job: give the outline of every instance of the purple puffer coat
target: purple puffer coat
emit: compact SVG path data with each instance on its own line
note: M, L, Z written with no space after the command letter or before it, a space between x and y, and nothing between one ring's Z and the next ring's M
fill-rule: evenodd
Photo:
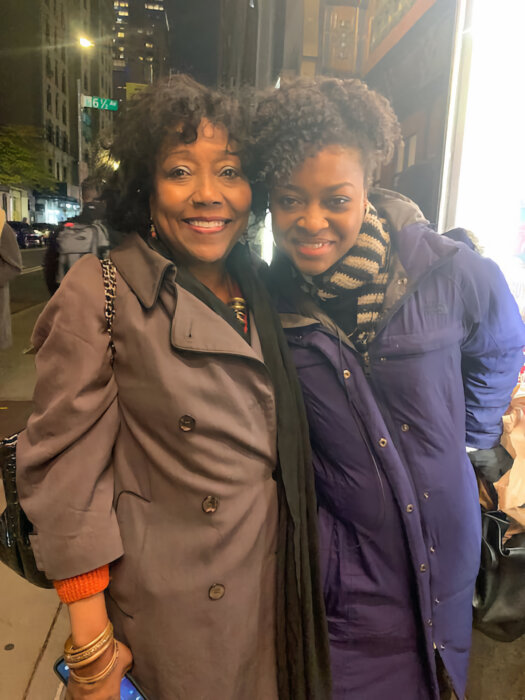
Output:
M422 220L414 204L384 190L379 200L371 198L393 222L393 270L386 294L385 311L370 347L370 362L367 368L343 335L311 302L279 301L283 321L302 385L310 424L318 498L322 564L331 647L334 696L338 700L434 700L438 698L435 652L441 657L458 697L464 697L471 639L471 604L480 555L480 512L476 482L464 445L486 449L498 445L502 419L518 374L525 331L515 303L498 267L490 260L432 231Z

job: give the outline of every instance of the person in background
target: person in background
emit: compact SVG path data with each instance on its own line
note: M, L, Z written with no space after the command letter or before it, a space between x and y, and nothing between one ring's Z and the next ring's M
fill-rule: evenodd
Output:
M116 698L123 673L133 664L133 675L151 700L192 700L201 699L328 700L330 696L328 645L318 561L316 507L306 419L300 388L278 320L244 238L250 213L251 189L243 171L249 120L235 98L206 88L181 74L147 88L131 101L117 127L111 155L121 164L107 190L109 222L125 239L111 252L116 284L112 337L106 331L105 308L113 296L112 284L105 298L101 260L85 254L65 278L37 322L33 337L37 369L35 410L18 441L18 486L21 504L36 529L32 539L37 564L53 581L71 616L71 637L65 648L72 673L67 695L74 700Z
M464 446L488 451L499 444L502 421L520 365L525 330L502 273L492 261L433 231L414 203L398 193L368 188L376 166L390 158L401 129L388 101L358 80L319 78L294 80L261 97L253 124L253 182L256 213L263 217L269 204L277 253L271 265L269 284L278 307L299 374L308 415L316 478L322 567L335 700L433 700L453 696L464 699L471 639L473 591L480 560L480 511L476 481Z
M0 209L0 350L4 350L11 346L12 342L10 298L9 293L9 282L20 274L23 266L22 259L15 232L10 227L6 222L6 215L3 209Z
M82 199L82 210L79 215L70 218L57 229L53 231L48 238L46 251L44 256L43 267L45 281L51 297L59 287L59 258L60 254L59 245L59 238L60 234L68 224L79 224L90 225L105 218L105 207L104 203L100 198L102 187L100 180L95 177L89 177L84 180L81 185Z

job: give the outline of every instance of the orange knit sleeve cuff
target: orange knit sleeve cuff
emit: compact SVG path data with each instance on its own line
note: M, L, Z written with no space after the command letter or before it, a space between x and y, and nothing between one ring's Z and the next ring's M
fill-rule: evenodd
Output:
M107 564L96 569L81 575L66 579L54 581L53 584L59 596L60 600L64 603L69 604L94 595L103 591L109 584L109 565Z

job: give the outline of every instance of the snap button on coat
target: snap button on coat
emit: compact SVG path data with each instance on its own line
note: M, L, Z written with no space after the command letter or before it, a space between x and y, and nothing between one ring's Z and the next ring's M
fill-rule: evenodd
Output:
M188 415L183 415L179 420L179 428L184 432L188 432L194 430L196 422L194 418Z
M402 423L401 430L404 432L408 432L410 430L410 426L408 424L404 423L403 425Z
M347 379L351 377L351 372L347 369L346 368L343 372L343 375L345 379Z
M212 600L219 600L224 596L225 592L225 586L221 584L216 583L211 586L208 592L209 598Z
M202 510L207 514L216 512L219 504L219 499L214 496L206 496L202 502Z
M408 513L412 513L414 511L414 507L413 504L408 504L406 507L406 512Z
M387 446L388 442L386 438L382 437L384 438L380 438L378 442L379 446L383 448Z

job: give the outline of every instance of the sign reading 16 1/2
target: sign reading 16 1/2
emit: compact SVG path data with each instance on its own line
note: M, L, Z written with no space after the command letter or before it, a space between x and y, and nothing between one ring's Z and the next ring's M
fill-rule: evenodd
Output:
M115 111L118 110L118 100L95 96L82 95L82 107L87 107L95 109Z

